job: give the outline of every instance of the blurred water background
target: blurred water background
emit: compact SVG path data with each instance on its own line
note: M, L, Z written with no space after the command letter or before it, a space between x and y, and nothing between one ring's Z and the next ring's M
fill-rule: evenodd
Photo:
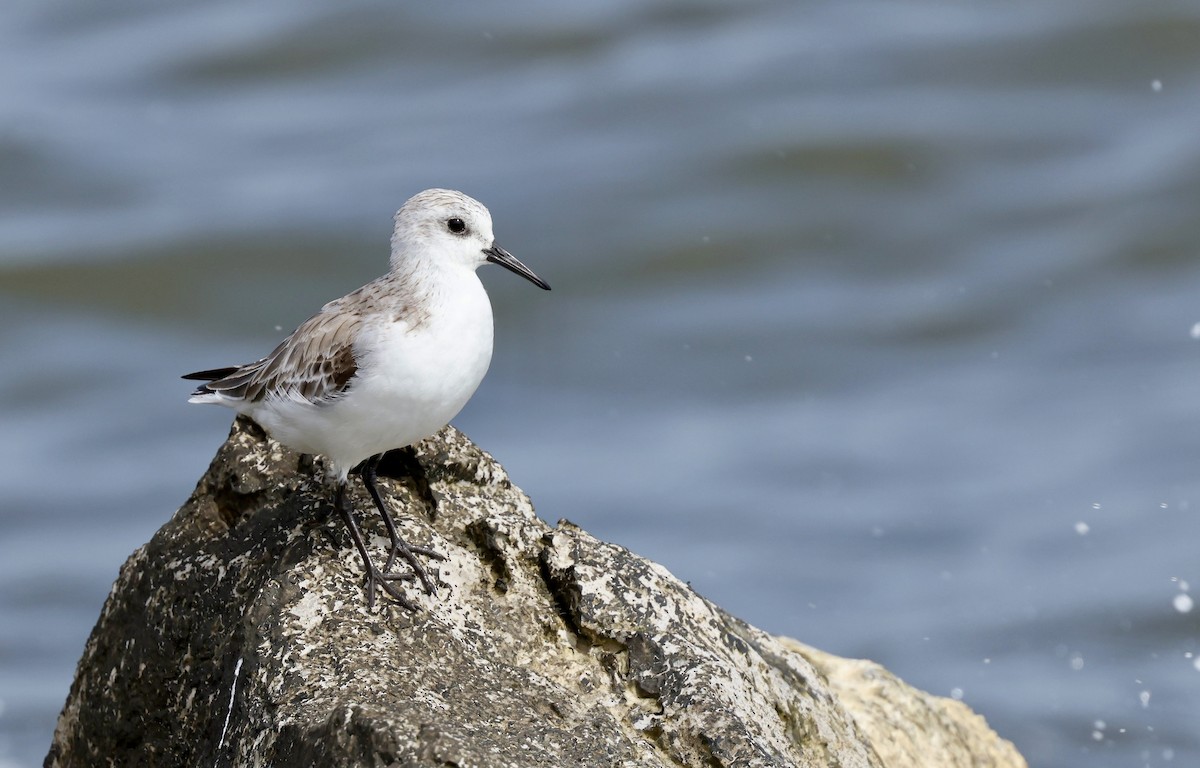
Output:
M481 270L497 311L497 352L487 381L455 423L503 462L549 522L564 517L655 560L743 619L839 654L874 659L924 690L965 700L1038 766L1200 766L1200 614L1189 591L1200 587L1200 5L1193 0L979 0L417 3L8 1L0 19L0 767L40 765L84 643L120 565L185 499L227 431L229 412L186 405L185 371L255 359L320 305L384 271L392 211L425 186L458 187L490 205L499 241L555 286L548 295L500 269Z

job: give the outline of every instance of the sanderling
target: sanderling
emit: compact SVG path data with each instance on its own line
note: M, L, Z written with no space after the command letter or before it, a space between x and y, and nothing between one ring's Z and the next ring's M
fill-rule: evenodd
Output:
M183 378L209 382L197 388L188 402L221 404L253 419L278 441L300 452L325 456L337 485L335 504L363 560L369 609L373 609L376 584L409 610L416 608L392 582L417 576L428 593L435 594L434 585L415 555L443 559L430 548L411 546L401 538L375 484L377 466L384 452L410 445L439 431L463 408L486 374L493 348L493 320L490 301L475 271L485 261L499 264L549 291L550 286L494 241L491 215L481 203L455 190L430 189L413 196L396 214L388 273L341 298L331 301L262 359L248 364L187 374ZM388 530L392 546L382 571L372 562L346 495L348 473L356 467ZM412 574L391 571L398 554L411 566Z

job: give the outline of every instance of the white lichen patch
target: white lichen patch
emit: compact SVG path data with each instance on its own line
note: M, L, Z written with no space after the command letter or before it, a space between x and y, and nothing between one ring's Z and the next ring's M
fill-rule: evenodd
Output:
M192 561L183 561L177 558L171 560L166 563L166 569L170 571L175 581L183 581L190 578L195 567Z
M185 559L179 558L173 558L165 563L165 569L171 572L173 579L178 582L190 579L196 571L215 573L218 581L222 580L227 573L227 564L216 555L212 553L201 553Z
M326 615L327 608L316 592L306 590L299 600L288 609L289 613L296 618L295 624L299 626L304 632L309 632L320 626Z

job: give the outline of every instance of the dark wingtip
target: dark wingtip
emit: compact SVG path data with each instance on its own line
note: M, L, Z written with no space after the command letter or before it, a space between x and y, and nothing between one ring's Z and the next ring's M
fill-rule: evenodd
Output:
M214 381L225 377L237 371L238 367L226 367L195 372L182 375L181 378L185 380Z

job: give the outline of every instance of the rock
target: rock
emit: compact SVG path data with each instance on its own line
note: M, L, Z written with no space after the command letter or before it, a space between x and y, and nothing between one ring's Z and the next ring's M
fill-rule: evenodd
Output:
M441 587L436 598L404 585L421 610L411 614L385 599L370 613L364 598L361 561L332 508L332 490L321 482L320 463L285 450L249 421L240 418L189 500L157 534L125 563L87 644L45 763L49 766L621 766L940 766L1026 766L1021 756L963 705L915 691L876 665L834 657L747 625L701 597L661 567L566 523L548 527L495 461L451 427L416 448L438 504L432 519L412 477L381 479L405 538L447 554L447 561L430 563ZM384 528L357 480L353 497L374 552L383 553Z

